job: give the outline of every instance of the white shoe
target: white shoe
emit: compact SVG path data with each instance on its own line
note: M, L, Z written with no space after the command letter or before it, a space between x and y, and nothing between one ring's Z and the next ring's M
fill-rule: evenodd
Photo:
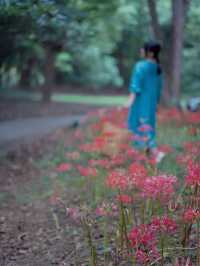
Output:
M160 151L156 153L158 154L155 155L155 159L156 163L160 163L162 161L166 154L164 152Z

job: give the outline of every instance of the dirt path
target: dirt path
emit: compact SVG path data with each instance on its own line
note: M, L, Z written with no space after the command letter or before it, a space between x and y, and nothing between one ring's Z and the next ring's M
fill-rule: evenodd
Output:
M19 111L15 113L13 109L11 120L0 122L0 218L0 266L60 266L64 265L73 266L78 265L82 266L87 264L78 264L74 259L75 245L80 242L68 223L67 224L65 210L58 211L49 203L49 198L57 189L57 181L55 178L55 170L50 161L57 159L53 157L54 151L59 148L61 144L70 145L76 124L82 121L82 118L90 108L78 106L71 110L63 110L67 113L54 113L46 112L44 116L38 118L39 113L33 114L37 117L28 117L18 118ZM59 215L59 220L62 226L58 229L55 219L55 215ZM67 200L71 203L70 188L67 194ZM41 168L40 163L47 165ZM44 115L43 109L41 114Z
M55 167L51 166L41 167L37 164L41 162L47 164L54 160L53 153L57 149L60 142L71 143L71 135L75 130L66 127L62 129L58 129L54 132L43 136L41 139L37 138L34 143L29 143L16 149L0 159L0 249L0 266L63 266L65 265L70 266L80 265L74 263L74 245L73 233L66 220L65 209L60 210L51 206L49 198L57 188L57 182L55 178ZM62 230L57 227L54 215L59 215L59 221L63 223ZM60 127L62 121L66 126L66 119L58 121ZM71 201L70 196L70 189L67 195L69 201Z
M6 148L7 145L14 142L23 140L23 142L33 140L34 137L42 136L49 133L58 128L67 127L75 125L79 123L80 123L81 119L84 115L73 115L69 116L49 117L34 118L20 119L18 120L1 122L0 125L0 147Z

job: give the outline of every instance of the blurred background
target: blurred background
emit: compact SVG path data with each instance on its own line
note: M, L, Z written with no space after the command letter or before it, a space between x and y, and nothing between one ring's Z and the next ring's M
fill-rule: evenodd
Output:
M159 200L151 211L154 201L150 199L139 204L141 196L128 188L129 195L116 195L104 185L106 176L112 174L112 170L120 170L118 177L122 176L133 166L133 171L145 173L145 166L150 174L165 173L179 178L179 184L183 184L187 165L189 165L189 175L198 168L192 161L200 158L200 112L179 112L174 106L187 109L189 103L190 111L200 110L200 0L0 0L0 248L0 266L15 266L84 265L97 265L89 263L89 253L98 255L98 265L129 265L133 263L132 258L128 255L129 264L122 260L131 252L119 248L118 241L121 232L122 248L127 239L126 222L129 213L134 216L136 226L139 221L139 209L142 215L141 223L148 216L146 225L150 225L151 214L164 214L160 207L163 203ZM159 40L163 48L161 59L164 77L164 89L161 103L170 109L161 107L158 117L158 141L160 150L165 152L167 156L157 168L152 164L153 160L145 160L143 165L144 156L132 150L131 139L124 128L127 118L127 110L115 106L124 106L128 98L128 90L130 78L134 64L140 59L140 49L149 38ZM199 250L197 241L199 225L195 209L198 204L197 188L194 195L177 185L177 202L170 201L170 216L175 218L181 226L173 239L168 238L164 246L164 233L160 234L160 244L158 251L162 249L167 265L177 264L180 256L182 266L191 264ZM191 204L192 220L182 221L183 213ZM133 208L125 209L122 204L131 203L134 195ZM129 196L128 201L120 204L115 199L122 200L121 196ZM120 205L120 222L115 219L118 207L115 203ZM149 245L152 249L152 259L157 252L153 245ZM155 185L164 181L162 174ZM105 213L105 219L96 213ZM89 245L84 241L87 234ZM79 224L84 224L84 232ZM152 242L159 240L153 236ZM179 244L183 242L184 250ZM156 259L154 265L160 263ZM145 203L148 209L145 213ZM187 262L182 262L185 257Z
M66 0L0 0L0 95L1 101L9 98L16 99L20 98L45 102L54 101L80 101L80 94L124 95L128 94L128 85L133 65L139 58L139 50L145 40L156 39L160 41L163 47L162 62L165 78L165 89L162 102L168 105L179 102L181 98L198 96L199 92L200 64L200 33L199 29L200 21L200 0L155 0ZM115 104L122 104L126 99L122 97Z

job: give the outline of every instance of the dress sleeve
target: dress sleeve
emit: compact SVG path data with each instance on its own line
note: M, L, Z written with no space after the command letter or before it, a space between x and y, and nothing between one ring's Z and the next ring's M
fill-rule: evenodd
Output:
M157 95L157 102L159 103L160 100L163 87L163 78L162 74L161 74L158 79Z
M140 93L142 89L142 85L144 76L144 71L141 65L142 64L137 63L134 68L132 74L129 88L129 92L132 93Z

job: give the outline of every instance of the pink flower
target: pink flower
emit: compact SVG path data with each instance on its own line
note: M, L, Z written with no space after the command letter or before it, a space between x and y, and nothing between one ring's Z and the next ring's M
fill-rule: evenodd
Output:
M143 185L145 181L147 175L147 171L145 167L142 164L134 162L135 163L132 163L129 167L129 172L131 179L131 183L135 186L139 188L143 187Z
M140 249L137 250L135 256L136 254L136 257L137 261L143 265L144 265L149 262L153 262L154 261L160 257L160 255L156 247L152 247L152 249L148 251Z
M142 224L138 226L133 228L132 229L129 235L130 244L132 248L136 250L136 258L139 263L145 263L154 261L155 259L159 257L159 253L156 246L157 244L156 236L154 230L153 231L151 225L143 224Z
M200 141L196 141L192 142L188 142L184 144L184 149L187 153L191 154L193 158L198 157L200 156Z
M190 208L186 210L185 211L183 215L183 220L187 223L193 223L195 220L200 218L200 212L199 210L195 210L195 209Z
M119 155L113 156L110 161L109 164L110 162L110 167L114 167L123 165L126 159L126 157L124 155L120 154Z
M62 163L57 167L57 171L63 173L63 172L67 172L67 171L71 170L72 166L71 164L67 163Z
M138 262L144 264L148 263L149 259L148 254L144 251L143 251L140 249L137 250L135 255Z
M151 247L155 245L156 244L156 240L154 231L152 230L151 226L150 226L146 224L142 224L138 226L133 228L132 229L129 235L129 239L131 244L131 247L136 248L134 247L138 248L141 245L148 247Z
M179 166L184 166L185 168L185 164L186 166L191 159L191 155L186 153L185 153L183 154L182 154L178 156L177 156L176 160L177 164L181 165Z
M84 167L80 165L78 165L77 168L81 175L86 177L87 176L93 176L93 177L97 176L97 172L96 168L86 167Z
M117 170L119 171L112 171L108 176L106 180L106 182L107 186L108 186L114 189L117 188L122 190L126 189L129 185L130 184L128 176L126 172L121 170Z
M117 200L125 204L129 204L132 203L133 200L131 196L130 198L130 196L125 194L122 194L117 196Z
M174 176L161 175L159 176L155 176L147 177L145 180L141 189L141 195L145 198L149 198L155 200L160 200L161 202L165 202L167 201L174 195L175 191L174 186L177 182L177 178Z
M195 185L200 186L200 163L195 163L192 161L190 161L188 165L188 175L187 175L185 180L186 184L186 185L191 186Z
M94 160L96 159L93 159L89 160L89 165L92 167L97 166L107 169L110 167L110 163L108 159L102 159Z
M176 229L177 231L177 226L176 222L172 219L166 216L165 216L161 218L158 217L153 219L151 223L151 225L152 229L159 233L161 232L167 234L171 234L175 233Z

